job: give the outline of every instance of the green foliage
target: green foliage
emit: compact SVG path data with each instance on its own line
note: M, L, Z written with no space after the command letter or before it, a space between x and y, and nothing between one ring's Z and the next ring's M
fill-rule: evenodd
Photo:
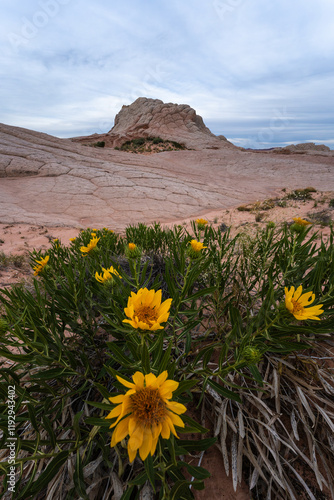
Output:
M4 361L0 371L0 389L1 469L6 478L10 466L6 441L10 438L7 387L15 386L15 407L16 467L20 472L13 498L30 499L54 494L54 498L88 498L88 489L93 489L96 498L102 498L112 476L114 492L121 485L124 491L122 498L138 498L143 488L151 488L158 498L194 498L192 490L204 488L208 471L183 458L194 452L205 452L217 439L198 422L197 413L182 415L185 428L176 429L180 438L159 439L157 452L142 462L138 457L131 466L123 442L110 449L110 421L104 419L114 407L107 399L125 389L115 377L130 380L136 371L158 375L167 369L169 378L180 383L172 398L193 409L219 408L220 426L226 415L231 423L239 415L238 428L242 414L249 419L248 394L271 393L264 381L269 374L262 367L278 366L305 349L323 343L333 333L334 293L334 234L332 228L329 240L317 242L317 234L310 236L309 229L294 234L287 226L280 227L270 224L253 237L240 234L232 239L229 230L223 233L208 225L200 231L194 222L191 233L181 226L167 229L156 223L151 226L143 224L127 227L123 237L106 229L94 230L98 243L86 256L79 249L88 245L92 237L92 229L85 229L68 247L55 240L46 254L31 252L31 267L48 254L49 260L29 288L20 285L1 290L0 355ZM144 287L162 291L162 300L172 299L169 319L162 330L142 332L123 322L129 296ZM324 310L319 321L297 321L284 305L284 287L303 286L303 292L312 291ZM249 435L251 446L245 454L254 468L263 455L260 437ZM279 491L288 467L283 458L271 480L273 491ZM111 266L118 272L109 283L101 284L94 275ZM196 259L189 258L189 244L194 237L205 245ZM273 463L266 457L261 478L266 483L269 470L277 465L277 456ZM126 251L128 243L135 243L141 251L131 259ZM199 433L200 439L188 439L190 433ZM223 453L227 447L225 427L225 441L221 440ZM330 428L332 421L328 416L323 423ZM235 450L233 438L231 442L232 464Z
M160 137L149 137L145 138L143 137L139 137L125 142L119 147L114 149L136 153L153 152L157 152L173 150L182 150L186 149L185 145L171 140L165 140Z

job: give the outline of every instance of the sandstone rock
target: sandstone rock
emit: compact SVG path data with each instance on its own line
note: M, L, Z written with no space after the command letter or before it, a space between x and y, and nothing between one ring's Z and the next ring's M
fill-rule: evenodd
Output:
M23 223L52 226L95 227L109 227L115 230L123 230L126 225L141 222L171 222L198 217L213 211L221 210L271 197L282 187L292 190L312 186L318 190L334 190L334 158L331 152L287 156L270 153L243 152L225 142L226 147L216 147L217 141L224 145L224 141L211 136L193 110L185 105L179 107L180 114L177 123L186 135L187 124L195 130L194 135L203 149L164 152L147 156L133 154L109 148L88 147L68 139L62 139L23 128L0 125L0 223ZM168 130L167 116L169 108L162 105L151 106L151 117L165 115ZM187 122L187 116L192 116L192 122Z
M196 111L188 105L182 104L165 103L158 99L152 99L140 97L130 105L124 105L116 116L113 127L107 134L93 135L88 137L74 138L73 140L82 142L87 144L98 140L105 141L107 147L119 147L127 141L133 139L141 137L160 137L165 140L175 141L185 145L188 149L204 149L237 148L223 136L215 136L205 125L202 118L196 114Z
M273 151L284 154L285 153L289 154L290 153L306 153L304 154L326 153L333 154L333 151L327 146L323 144L317 145L312 142L305 142L307 143L292 144L288 146L281 148L277 148Z

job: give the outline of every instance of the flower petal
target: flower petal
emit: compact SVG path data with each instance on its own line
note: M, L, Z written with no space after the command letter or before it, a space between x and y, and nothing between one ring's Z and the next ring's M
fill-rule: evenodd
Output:
M144 374L138 371L132 376L132 378L136 386L136 389L140 389L144 387Z
M121 441L128 435L128 431L129 417L124 418L126 419L121 420L115 429L112 436L111 443L111 447L114 447L117 443Z
M139 449L139 453L142 460L144 461L147 457L152 447L152 433L150 429L145 428L144 431L144 435L142 444Z
M168 411L168 417L170 418L174 425L175 425L179 427L185 427L185 425L181 418L177 415L172 412Z
M187 411L187 409L183 404L173 401L168 401L166 404L167 408L177 414L181 414Z
M144 437L144 429L142 426L138 425L135 429L133 433L131 435L129 439L129 445L132 450L137 450L142 444Z
M126 380L117 375L118 376L116 376L119 382L123 384L123 385L132 389L136 388L135 387L135 385L133 383L129 382Z
M157 378L157 384L159 388L166 380L168 375L168 371L166 370L162 372Z
M296 290L293 296L293 298L295 301L299 301L298 300L302 293L302 285L300 285Z

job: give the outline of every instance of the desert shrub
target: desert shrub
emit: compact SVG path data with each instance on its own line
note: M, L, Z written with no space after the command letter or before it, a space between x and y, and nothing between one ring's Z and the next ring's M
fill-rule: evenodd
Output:
M32 289L19 285L0 291L1 378L0 427L1 431L0 466L3 473L2 497L11 485L11 466L15 472L13 499L51 498L56 499L102 498L112 494L123 500L139 498L147 493L152 498L194 498L193 490L202 489L209 472L187 456L216 445L222 453L226 472L231 468L234 487L245 477L255 498L285 498L299 498L302 491L316 495L324 488L333 493L333 382L331 369L321 361L332 347L334 300L334 234L332 228L329 241L316 244L317 234L310 235L309 228L293 233L287 225L281 228L268 225L252 237L241 233L232 239L228 228L225 232L193 222L191 232L180 226L165 230L160 224L128 226L123 237L106 229L82 231L69 247L54 240L47 252L31 252L31 264L35 272ZM298 294L291 293L301 285L303 298L313 296L317 305L312 315ZM147 409L145 438L141 427L143 402L149 402L155 413ZM173 421L166 431L168 401ZM202 426L200 415L205 416L207 429ZM117 419L123 406L124 420ZM301 466L307 473L300 477ZM192 416L183 411L192 408Z
M152 143L155 144L160 144L164 142L165 141L161 138L159 137L155 137L153 138L152 139Z
M177 149L185 149L185 145L177 142L175 141L171 141L172 146Z
M134 139L131 141L133 146L140 146L144 144L145 144L145 138L141 137L142 138L138 138Z
M104 148L105 146L105 141L98 141L92 145L95 147L99 147Z
M309 187L308 188L302 189L297 189L290 192L285 196L286 199L299 200L303 200L303 201L312 199L312 194L310 193L316 192L315 188Z

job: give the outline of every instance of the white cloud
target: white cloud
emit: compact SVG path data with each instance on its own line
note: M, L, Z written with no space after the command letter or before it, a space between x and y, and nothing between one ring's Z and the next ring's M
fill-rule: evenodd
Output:
M0 39L3 49L0 59L1 96L2 107L0 121L60 135L100 132L101 124L111 123L122 104L129 104L141 95L166 101L189 104L204 118L205 123L215 123L222 134L245 140L258 135L260 130L269 128L279 110L286 109L290 119L288 127L275 133L274 141L284 133L300 134L298 142L317 136L322 129L322 137L331 137L328 126L334 111L332 92L334 80L334 3L330 0L296 0L292 3L288 0L213 0L207 3L197 0L187 3L176 0L160 0L158 4L152 0L115 0L112 5L106 0L93 2L70 0L39 0L28 2L14 0L2 7L0 26Z

